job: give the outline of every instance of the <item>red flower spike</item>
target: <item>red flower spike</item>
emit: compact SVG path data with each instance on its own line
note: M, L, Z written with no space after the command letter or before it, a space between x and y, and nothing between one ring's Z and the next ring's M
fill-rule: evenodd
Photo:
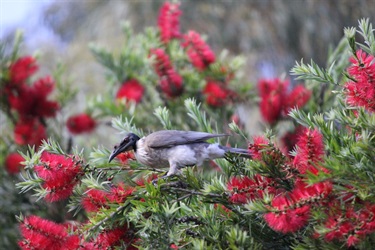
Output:
M29 56L24 57L20 58L17 61L10 65L9 69L10 73L10 78L11 84L18 85L24 83L24 81L28 78L38 70L38 64L37 66L36 61L33 57Z
M22 119L15 125L14 132L14 140L16 144L21 145L32 145L39 146L43 140L47 138L46 131L45 127L42 125L38 119L33 118L31 119Z
M20 163L24 161L24 159L20 154L16 153L11 153L6 157L5 162L5 167L6 171L10 174L17 174L19 173L21 168L23 168L23 165Z
M284 111L286 115L287 113L288 115L289 110L293 108L300 108L304 106L309 100L311 96L312 92L304 87L303 85L297 85L288 96L287 99L287 103Z
M86 192L86 193L82 200L82 204L84 208L87 212L95 212L102 208L107 208L108 206L107 204L109 201L108 193L102 190L91 189Z
M303 131L305 127L301 126L297 126L294 131L290 132L287 132L281 139L281 141L284 147L283 146L283 151L287 156L288 152L289 152L293 150L298 141L298 139Z
M116 99L119 100L124 99L124 98L129 101L133 101L137 103L139 103L141 100L144 94L144 88L136 79L132 79L123 83L116 95Z
M41 218L37 216L31 215L33 216L26 217L21 223L20 227L21 233L24 239L19 242L19 246L23 249L78 249L79 245L79 240L78 236L68 234L65 228L62 224L58 224Z
M203 92L206 97L206 100L207 104L213 107L220 107L226 104L226 102L230 94L230 92L222 84L212 81L208 81Z
M307 171L311 172L315 174L320 171L328 171L322 167L315 166L322 161L324 154L324 150L323 137L321 133L317 129L311 130L306 128L301 134L298 140L297 144L298 148L297 151L297 155L295 156L293 164L301 174L306 174Z
M270 212L264 215L264 218L267 223L273 230L284 233L289 233L297 231L306 225L310 216L310 208L307 204L299 207L298 206L294 206L295 204L289 200L286 196L281 195L275 197L272 202L272 207L277 211L273 212Z
M182 47L187 48L187 53L193 66L200 70L204 70L205 69L211 64L215 62L216 58L214 53L211 49L206 43L200 36L197 32L193 31L189 31L184 37L184 42L182 43Z
M82 166L73 160L62 155L52 154L47 152L43 152L40 160L41 164L34 167L35 171L40 178L44 180L43 188L46 190L47 194L45 198L48 202L53 202L65 199L69 197L72 194L74 186L79 182L79 178L83 173Z
M348 68L349 75L356 81L349 81L345 84L345 88L347 97L347 101L350 105L355 106L359 106L363 107L372 112L375 111L375 72L375 57L367 54L361 50L358 50L355 57L350 58L350 62L353 64Z
M83 114L79 114L69 117L66 123L66 125L69 131L73 134L77 134L88 133L92 131L96 126L96 121L89 115L85 113L81 113Z
M135 239L133 239L133 235L126 226L122 226L124 227L119 227L114 229L108 230L106 230L99 234L93 242L95 247L97 247L93 249L111 249L117 246L120 246L122 241L123 242L128 245L127 249L133 250L138 248L133 247L131 244L135 242Z
M130 196L135 190L135 188L130 186L126 186L122 183L121 183L116 186L111 188L110 195L109 193L108 198L111 202L120 203L124 203L128 196Z
M264 149L269 143L269 141L263 137L261 136L257 136L253 138L254 143L249 145L249 152L252 156L254 160L258 160L258 161L262 160L262 149Z
M179 9L179 4L172 3L168 2L165 2L162 6L159 12L158 22L158 26L160 31L161 40L165 43L168 43L171 39L176 38L180 38L181 35L179 30L180 28L179 18L182 13Z
M266 80L260 80L258 84L259 91L261 99L260 105L260 109L262 117L267 123L272 124L276 122L280 117L286 101L286 92L290 81L281 81L277 77L276 79Z
M181 95L183 91L183 80L181 76L176 72L172 65L169 57L164 50L158 48L156 49L151 49L150 54L155 56L155 63L154 67L156 72L160 78L160 87L163 93L165 93L167 97L172 98L177 97Z
M230 202L238 204L244 204L256 198L262 198L265 192L272 194L276 194L276 190L273 186L273 180L269 178L257 174L251 179L246 176L242 178L232 177L227 185L228 190L231 191Z
M135 157L133 152L123 152L116 156L116 158L120 161L122 165L127 165L130 159L131 160L135 160Z

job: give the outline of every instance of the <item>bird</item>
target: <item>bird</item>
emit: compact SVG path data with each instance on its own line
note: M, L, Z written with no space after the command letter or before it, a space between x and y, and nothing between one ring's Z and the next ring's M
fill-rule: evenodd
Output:
M224 157L226 153L232 153L247 158L251 158L249 151L245 149L223 146L217 143L208 143L207 140L214 138L230 136L227 134L215 134L203 132L191 131L167 130L162 130L151 133L147 136L141 138L137 135L133 133L127 133L118 146L117 144L114 148L109 157L109 163L118 155L133 149L136 160L142 164L156 169L165 168L170 168L164 177L180 174L180 168L191 166L201 166L206 161Z

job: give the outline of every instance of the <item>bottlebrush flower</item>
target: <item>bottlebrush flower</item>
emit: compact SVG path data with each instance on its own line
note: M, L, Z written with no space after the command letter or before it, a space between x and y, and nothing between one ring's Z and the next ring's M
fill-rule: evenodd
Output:
M206 96L206 100L207 104L213 107L220 107L227 103L228 98L231 94L229 90L224 87L226 86L222 86L224 85L217 82L212 81L208 81L202 93Z
M44 126L42 125L38 119L32 118L30 119L22 119L15 125L14 132L14 140L16 144L21 145L34 145L39 146L43 140L47 138L46 134L46 130Z
M260 109L262 117L267 123L272 124L276 122L280 118L282 110L285 105L286 97L286 92L290 81L285 80L284 82L277 78L276 79L266 80L260 80L258 84L259 91L261 99L260 105Z
M36 63L36 59L30 56L26 56L20 58L16 61L10 65L9 69L10 77L10 85L18 85L24 83L27 78L28 78L38 70L38 66Z
M122 183L121 183L117 185L113 187L112 186L110 193L108 197L111 202L119 203L123 203L135 190L135 188L130 186L126 186Z
M350 62L353 64L348 68L348 73L355 81L350 80L345 84L345 88L347 97L346 100L350 105L355 106L360 106L365 108L373 112L375 111L375 59L373 55L368 55L364 52L362 50L358 50L355 56L350 58Z
M20 115L22 117L54 117L59 107L58 103L54 101L47 100L48 95L51 93L54 87L54 83L52 79L48 76L36 81L32 86L22 85L16 90L9 91L8 101L12 109L16 110Z
M262 150L266 148L268 146L269 142L268 140L261 136L255 136L253 139L254 143L249 145L249 151L251 156L252 154L252 158L259 161L262 160Z
M172 65L168 55L166 54L164 50L158 48L156 49L151 49L150 54L155 56L155 63L154 67L156 72L159 76L160 80L160 87L163 92L170 98L177 97L181 95L183 91L183 80L181 76L177 73Z
M37 174L44 182L42 186L46 193L45 199L50 202L54 202L68 198L72 194L74 186L79 182L80 178L83 174L82 166L80 162L69 157L66 157L62 155L52 154L45 151L42 154L40 160L41 164L34 167L34 170Z
M281 141L284 147L282 151L286 154L294 149L294 148L297 143L301 133L303 132L304 128L303 126L297 126L294 131L288 132L286 133L282 136Z
M108 193L106 191L94 189L91 189L87 191L82 199L82 204L84 208L87 212L95 212L102 208L108 208L108 204L109 198L107 197Z
M79 114L69 117L66 123L66 125L69 131L73 134L77 134L88 133L92 131L96 126L96 121L89 115L85 113L81 113L83 114Z
M270 212L264 215L264 218L267 223L273 230L284 233L292 233L297 231L306 225L308 221L310 214L310 207L307 205L303 205L305 206L285 210L281 210L276 212Z
M323 137L321 133L317 129L311 130L307 128L300 134L297 144L297 153L294 159L293 164L301 174L306 174L307 171L317 174L320 171L328 171L324 168L317 165L322 161L324 154L324 150Z
M158 26L160 31L161 39L164 43L168 43L171 39L176 38L180 38L181 35L179 29L180 29L179 18L182 13L179 9L179 5L180 4L176 3L165 2L162 6L159 12L158 22Z
M130 79L122 84L116 95L116 99L120 100L125 98L126 100L130 100L135 102L138 103L140 102L144 94L144 87L135 79Z
M134 160L135 158L134 153L132 152L123 152L116 156L116 158L120 161L122 165L124 165L128 164L129 159L130 160Z
M20 154L16 153L11 153L6 157L5 162L5 167L6 171L10 174L15 174L19 173L21 168L23 168L23 165L20 163L24 161L24 159Z
M106 230L101 233L92 241L94 248L89 248L87 249L94 250L109 249L113 249L117 246L121 246L121 243L125 243L127 246L126 250L127 249L132 250L139 249L135 247L131 245L131 244L135 243L137 239L134 238L134 233L130 229L125 226L121 226L123 227L118 227L113 229L107 230Z
M235 177L231 178L227 185L228 190L232 193L230 197L230 201L234 203L238 203L243 204L256 198L262 198L265 192L271 194L275 194L276 190L273 186L273 180L270 178L264 177L258 174L255 174L252 179L246 176L242 178Z
M182 43L182 47L187 48L187 54L193 66L200 70L204 70L205 69L211 64L215 62L216 58L214 53L211 49L206 43L200 36L197 32L193 31L189 31L184 37L184 42Z
M288 113L291 108L300 108L304 106L311 97L311 91L307 90L303 85L297 85L289 94L287 91L289 84L289 80L282 81L278 78L267 80L261 79L258 84L259 94L261 99L260 104L260 109L263 120L270 124L274 124L278 120L284 115Z
M74 250L79 248L80 242L79 237L75 235L69 235L64 225L60 224L41 218L37 216L31 215L31 216L24 218L20 226L20 230L22 235L24 239L18 242L21 249L61 249Z
M286 106L284 109L284 113L287 114L291 108L300 108L304 106L309 100L311 96L311 91L307 89L302 85L298 85L287 95L289 96L285 99L287 100Z

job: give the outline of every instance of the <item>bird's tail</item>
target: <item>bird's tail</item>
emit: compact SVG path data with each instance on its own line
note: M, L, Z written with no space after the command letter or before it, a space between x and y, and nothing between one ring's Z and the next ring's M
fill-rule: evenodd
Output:
M252 157L248 149L234 148L229 147L225 147L225 151L229 153L236 154L242 157L252 159Z

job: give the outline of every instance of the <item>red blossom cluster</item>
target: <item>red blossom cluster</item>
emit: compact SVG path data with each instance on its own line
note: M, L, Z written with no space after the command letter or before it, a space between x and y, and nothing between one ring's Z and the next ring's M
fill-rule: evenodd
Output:
M69 117L66 123L66 125L70 133L75 134L79 134L86 133L90 132L94 130L96 126L96 122L90 115L85 113L82 113Z
M210 64L214 63L216 59L214 52L211 49L200 36L197 32L193 31L189 31L184 37L184 42L183 40L182 46L187 49L187 54L190 59L191 63L199 70L203 70L207 68Z
M296 86L290 93L288 92L289 82L288 80L282 81L277 78L273 79L267 80L264 79L260 80L258 84L259 92L261 100L260 103L260 108L261 114L263 118L267 123L272 124L279 120L282 116L287 114L291 108L300 108L304 106L310 98L311 92L301 85Z
M121 86L116 95L116 99L119 100L125 99L129 101L133 101L138 104L141 100L144 94L144 87L135 79L131 79L126 81L121 85Z
M310 217L310 210L312 206L319 206L319 202L322 202L332 192L332 184L329 182L323 182L308 186L301 181L298 181L291 192L286 192L277 196L272 200L270 209L272 212L267 213L264 215L264 219L270 227L276 231L284 233L295 232L307 224L308 220Z
M65 224L59 224L36 216L32 215L21 220L20 229L23 239L18 242L21 249L25 250L29 250L33 249L38 250L93 250L112 249L126 243L127 249L138 249L133 245L137 240L134 236L134 232L126 226L117 227L112 229L103 231L90 241L85 242L77 235L68 233L69 227Z
M324 232L322 235L326 241L333 241L337 240L346 242L348 248L357 244L368 235L375 232L375 204L367 204L358 210L355 210L352 204L346 204L345 210L337 204L330 204L332 208L328 213L327 219L324 224L325 228ZM320 235L319 233L316 234Z
M20 145L40 145L41 141L46 138L45 118L49 118L54 117L59 109L59 105L57 102L48 100L48 98L54 88L54 82L51 77L47 76L37 80L30 85L28 83L29 78L39 69L34 58L29 56L26 56L18 59L9 66L9 77L4 86L0 89L0 93L4 94L5 100L11 110L17 114L15 123L16 123L14 131L15 142Z
M244 204L255 199L262 199L265 193L270 194L276 194L275 183L271 178L264 177L258 174L257 174L250 178L247 176L241 177L243 178L233 177L231 178L227 185L228 190L231 192L230 199L231 202L237 204Z
M59 201L68 198L72 194L74 186L80 181L80 177L83 175L82 162L78 160L73 157L67 157L62 155L52 154L45 151L42 154L40 160L40 165L35 165L34 170L37 174L44 182L42 186L46 193L45 199L50 202Z
M358 50L354 56L350 58L351 66L347 70L351 78L345 85L346 93L347 97L347 101L350 105L363 107L372 112L375 111L375 59L373 55L367 54L361 50Z
M155 49L151 49L150 53L155 56L156 61L154 66L156 72L160 78L160 87L163 92L170 98L176 97L182 94L183 90L183 80L181 76L177 72L174 68L167 53L162 49L159 48Z
M5 162L5 167L6 171L10 174L15 174L19 173L21 168L23 168L23 165L20 163L24 161L24 158L18 153L11 153L6 157Z
M207 104L213 107L221 107L227 103L228 103L228 100L232 99L237 95L232 90L228 89L225 85L225 83L217 82L218 81L207 80L207 83L202 93L206 96L206 100Z
M181 35L180 33L180 29L179 18L182 13L179 9L179 5L180 4L176 3L165 2L160 9L159 13L158 22L158 28L159 26L161 40L165 43L168 43L171 39L175 38L179 39Z
M297 153L294 159L293 164L296 169L302 174L309 172L316 174L320 171L328 172L327 170L319 165L324 155L324 148L323 137L321 133L316 129L312 130L305 128L300 134L299 138L297 142Z
M126 249L130 250L134 250L139 249L132 245L138 240L134 238L134 234L127 226L119 227L101 232L96 238L88 242L84 242L80 249L81 250L93 250L112 249L116 249L114 248L123 245L121 244L126 244Z
M130 186L126 186L121 183L117 185L112 187L110 191L99 190L95 189L91 189L87 191L82 199L82 204L87 212L95 212L103 208L109 208L108 204L112 204L115 203L119 204L124 202L135 190L135 188Z
M79 249L80 245L80 238L76 235L69 235L66 226L62 224L58 224L54 222L41 218L37 216L32 215L21 220L20 229L23 239L19 241L19 245L21 249L28 250L34 249L43 250L74 250Z

